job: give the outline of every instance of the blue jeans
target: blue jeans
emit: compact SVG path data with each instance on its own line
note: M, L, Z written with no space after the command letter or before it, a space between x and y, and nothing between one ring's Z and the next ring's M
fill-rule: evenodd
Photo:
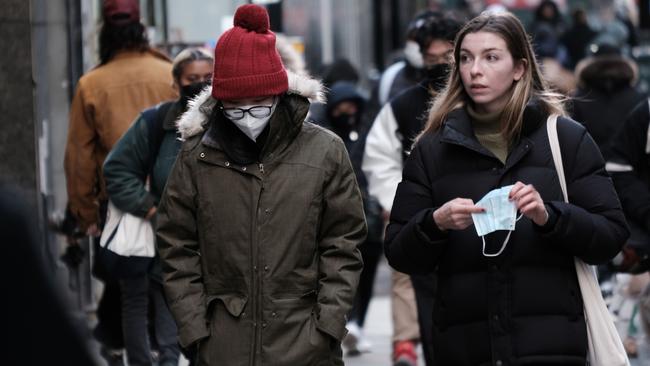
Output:
M177 329L163 294L162 285L146 276L124 279L119 282L122 292L122 323L125 348L129 366L153 366L149 336L149 319L153 320L152 334L158 347L159 355L159 365L177 365L180 351L177 341Z

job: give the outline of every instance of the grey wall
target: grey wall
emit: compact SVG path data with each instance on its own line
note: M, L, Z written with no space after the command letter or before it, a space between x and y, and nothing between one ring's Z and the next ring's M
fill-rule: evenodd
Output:
M30 31L30 11L29 2L22 0L4 0L0 9L0 48L4 54L0 56L0 116L0 174L0 185L8 184L16 187L24 193L24 199L25 204L31 212L36 212L38 205L38 179L36 142L37 130L34 123L33 114L33 101L32 94L33 90Z

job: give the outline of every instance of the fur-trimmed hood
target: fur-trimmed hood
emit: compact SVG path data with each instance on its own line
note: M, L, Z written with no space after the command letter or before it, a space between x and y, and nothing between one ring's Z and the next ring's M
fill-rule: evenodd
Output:
M203 132L206 124L213 109L217 104L217 100L211 96L212 86L208 86L196 97L188 103L188 110L181 116L177 122L178 130L183 140ZM299 95L304 97L312 101L324 102L325 98L323 92L323 87L320 81L304 75L298 75L287 70L289 86L287 93Z
M639 74L638 67L635 62L625 57L616 55L603 55L586 58L576 66L575 73L578 80L578 87L582 89L598 89L607 92L611 92L625 86L634 86L638 80Z

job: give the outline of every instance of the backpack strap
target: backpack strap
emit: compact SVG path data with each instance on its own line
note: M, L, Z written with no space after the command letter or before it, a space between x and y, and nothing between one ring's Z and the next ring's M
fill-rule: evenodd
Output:
M172 105L177 101L167 101L159 104L142 112L142 117L145 121L147 127L150 156L150 160L148 163L148 174L151 175L165 134L165 131L163 127L166 116Z

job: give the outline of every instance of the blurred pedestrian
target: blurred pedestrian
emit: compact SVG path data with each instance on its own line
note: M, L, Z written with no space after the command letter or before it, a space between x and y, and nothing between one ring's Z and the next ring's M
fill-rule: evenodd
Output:
M645 99L636 105L625 118L611 145L611 155L607 165L607 170L611 175L619 195L624 210L632 231L632 235L625 248L628 255L637 262L636 267L640 270L647 270L650 263L650 204L650 136L648 132L650 125L650 114L649 101ZM638 304L638 309L643 327L646 333L650 335L650 285L641 294ZM634 353L629 347L636 346L636 341L628 338L625 343L627 352Z
M63 287L58 283L60 279L44 257L46 246L52 244L40 241L40 232L38 228L38 211L30 212L25 209L25 197L14 188L1 185L0 190L0 228L3 234L2 245L8 249L5 263L0 267L1 289L5 295L2 307L2 318L3 348L2 363L6 365L53 365L90 366L98 365L89 348L89 342L84 337L85 323L79 320L82 316L74 318L70 311L72 307L63 294Z
M580 8L574 10L572 14L573 22L570 28L565 32L561 38L561 42L566 48L569 58L568 68L573 70L578 63L586 56L588 48L591 43L592 39L596 36L597 32L592 29L587 20L587 16L585 10Z
M404 90L417 84L422 78L422 70L424 63L421 50L416 39L424 26L428 18L435 13L427 10L420 13L415 16L408 25L406 33L406 40L403 52L403 59L392 64L384 70L377 86L373 92L372 101L372 107L378 111L382 107L392 98Z
M106 156L116 142L129 127L140 111L159 102L175 98L176 94L172 88L171 65L167 57L150 47L144 26L140 21L139 1L135 0L103 0L102 7L104 21L99 33L99 52L100 64L79 79L71 107L64 165L65 169L69 206L74 216L78 219L81 229L91 236L96 237L100 236L107 199L102 174L102 165ZM116 349L122 348L119 286L115 283L105 282L105 288L97 310L98 324L95 330L95 336L103 345L102 352L111 364L122 365L120 352Z
M379 261L383 254L382 246L384 225L380 205L376 199L368 195L366 178L361 169L364 147L370 124L367 113L367 98L358 89L357 84L346 81L340 81L333 84L328 94L328 100L326 106L326 121L322 126L332 130L343 140L352 163L364 202L364 211L368 228L368 234L360 249L364 265L360 278L357 294L346 326L348 333L343 342L344 349L348 355L353 356L366 352L370 352L372 345L365 335L363 331L369 304L372 297L374 281Z
M336 83L342 81L348 82L357 85L359 81L359 74L356 68L349 60L343 58L335 61L330 64L324 66L321 74L323 86L327 95L330 88ZM329 124L327 112L327 102L312 102L310 106L310 110L307 118L312 122L318 125L324 126ZM368 103L365 103L364 114L367 115L372 115L373 111L369 107Z
M543 0L536 9L535 13L535 17L530 27L530 33L533 38L533 44L535 53L538 59L545 63L545 59L551 59L555 61L565 68L570 65L568 53L561 41L566 28L563 18L556 3L552 0Z
M622 117L629 113L640 102L646 99L646 95L638 90L636 86L638 79L638 67L634 60L624 56L620 48L609 44L593 44L591 49L590 56L579 63L576 68L576 77L578 81L578 88L573 96L571 116L585 126L599 147L602 154L606 161L612 158L611 145L617 132L622 125L624 120Z
M453 41L462 24L453 15L432 12L421 26L416 38L419 48L422 52L424 74L418 85L407 89L392 99L382 109L373 124L368 136L363 161L363 169L368 178L370 194L378 199L387 216L391 209L396 188L402 177L403 162L410 152L414 139L424 126L428 108L433 97L446 86L453 48ZM394 329L393 339L394 345L393 358L396 365L416 365L416 346L422 336L424 354L427 365L433 365L433 350L431 346L432 319L429 310L433 305L435 278L430 275L422 276L410 276L397 272L392 273L392 306Z
M162 264L165 291L178 326L181 346L198 352L198 365L342 365L341 341L345 334L346 316L351 309L362 265L358 247L365 238L366 232L361 195L344 144L332 133L304 121L310 105L307 97L317 97L320 87L318 82L286 71L275 48L275 36L269 29L269 19L265 8L247 3L239 7L234 15L234 26L221 36L215 48L215 66L211 92L202 94L179 121L179 129L184 142L170 176L158 210L158 243Z
M405 164L403 179L398 188L386 236L385 251L390 264L398 270L410 273L436 273L438 279L433 313L434 325L433 340L436 362L441 365L585 365L587 361L587 334L579 285L575 270L574 255L591 264L605 262L617 253L628 234L623 215L596 145L582 126L566 118L560 99L547 90L530 43L521 22L511 13L483 14L466 24L459 33L454 48L454 64L447 88L436 98L425 129L420 135ZM546 125L549 114L560 114L557 126L564 164L570 204L564 201L551 155ZM492 190L490 205L475 203ZM521 215L517 222L517 209Z
M190 48L182 51L174 59L172 71L175 89L179 92L180 97L176 100L162 103L141 113L133 124L116 144L109 154L104 164L104 174L107 192L112 203L122 211L153 220L168 177L181 145L177 137L176 121L187 109L188 103L210 84L213 70L213 56L207 51L200 48ZM148 329L152 329L159 354L158 361L159 366L178 365L179 351L176 326L164 298L160 265L156 256L150 272L137 277L121 279L120 284L122 292L122 316L124 324L124 336L129 365L152 365L151 344L148 335ZM154 320L151 327L148 323L148 318Z

